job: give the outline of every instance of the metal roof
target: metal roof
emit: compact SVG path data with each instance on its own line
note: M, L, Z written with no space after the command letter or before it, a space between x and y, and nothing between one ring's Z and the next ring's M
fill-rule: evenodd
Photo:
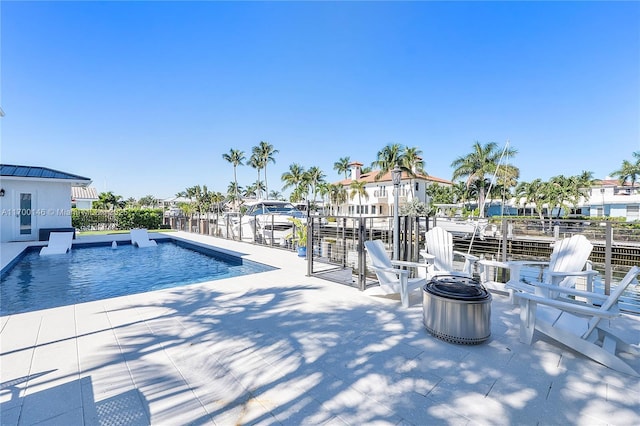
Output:
M0 164L0 176L21 177L47 179L57 179L81 181L92 181L89 178L60 171L44 167L38 167L14 165Z
M93 187L81 187L71 186L71 193L72 199L79 199L98 200L99 198L96 189Z

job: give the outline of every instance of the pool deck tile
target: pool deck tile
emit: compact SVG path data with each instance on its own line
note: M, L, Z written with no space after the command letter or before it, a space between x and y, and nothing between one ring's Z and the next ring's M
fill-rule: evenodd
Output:
M605 368L536 334L532 347L518 342L519 309L497 294L492 301L492 336L485 344L468 346L446 343L428 334L423 326L420 294L414 294L409 309L402 309L399 300L368 296L353 288L306 276L306 262L294 253L176 231L170 237L218 247L251 260L275 266L276 270L235 278L33 312L0 317L0 424L7 425L63 424L68 425L96 425L100 424L155 425L203 424L222 425L343 425L594 424L640 425L640 380ZM626 314L612 324L633 343L640 340L640 317ZM2 244L2 267L26 247L25 243ZM112 236L78 237L77 242L105 241ZM629 358L630 365L640 370L640 358Z

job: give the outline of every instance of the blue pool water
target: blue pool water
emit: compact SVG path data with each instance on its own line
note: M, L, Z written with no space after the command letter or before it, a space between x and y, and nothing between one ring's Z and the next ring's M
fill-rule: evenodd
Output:
M203 249L183 243L162 242L156 247L138 248L129 244L121 245L114 249L110 246L74 247L69 254L40 257L38 250L28 252L0 279L0 316L49 308L168 288L273 270L273 267L253 262L212 250Z

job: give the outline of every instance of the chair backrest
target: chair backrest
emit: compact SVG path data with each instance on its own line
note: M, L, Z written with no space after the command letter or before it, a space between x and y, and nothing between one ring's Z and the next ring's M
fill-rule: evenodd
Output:
M555 243L550 259L549 270L553 272L574 272L583 270L593 249L593 246L584 235L576 234L569 238L563 239ZM575 286L576 277L566 277L559 285L569 287Z
M600 308L601 311L608 311L612 309L628 286L633 282L640 273L640 266L633 266L618 284L615 289L603 303ZM594 317L589 322L589 327L584 336L588 336L595 328L601 319L598 317Z
M385 250L384 245L381 240L369 240L364 242L365 247L370 258L372 266L375 268L393 268L391 261ZM399 279L395 273L380 271L375 271L377 277L381 285L397 283Z
M130 234L132 242L137 242L141 241L144 242L149 240L149 237L147 229L141 228L143 229L132 229L130 230Z
M67 249L67 250L71 248L72 244L73 236L73 232L52 232L49 234L48 247L58 247Z
M425 239L427 252L435 257L434 262L435 271L453 271L453 250L454 248L452 234L443 228L435 226L425 234Z

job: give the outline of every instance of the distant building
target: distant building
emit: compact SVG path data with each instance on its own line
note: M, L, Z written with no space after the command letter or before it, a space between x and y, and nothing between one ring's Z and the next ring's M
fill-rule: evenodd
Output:
M0 242L17 241L31 241L39 239L39 230L44 229L71 228L71 188L75 186L84 187L91 184L91 179L73 174L42 167L0 164Z
M343 215L388 216L393 215L394 197L394 186L392 180L391 172L385 172L378 180L374 179L380 171L376 170L368 173L361 173L362 163L352 161L350 165L351 177L335 183L344 187L349 195L350 191L350 186L353 181L361 181L365 183L365 189L367 196L360 199L357 195L353 198L347 195L347 200L339 205L331 204L331 214ZM398 188L398 202L400 206L415 199L425 203L429 203L429 198L426 193L426 189L431 185L438 184L445 186L452 186L452 182L447 180L419 173L412 177L404 171L401 176L401 182Z
M580 205L582 209L583 214L594 217L608 217L617 218L624 217L628 222L640 220L640 185L636 183L634 186L626 182L622 184L617 180L611 179L605 179L590 189L590 197Z
M91 209L93 201L98 201L99 199L96 189L92 187L81 187L73 186L71 189L71 197L72 207L83 210Z
M597 181L589 190L588 197L581 199L569 212L560 211L559 217L577 217L575 216L623 218L628 222L640 220L640 184L621 183L613 178ZM504 215L538 216L535 210L535 204L524 205L515 199L510 199L505 204L504 209L502 209L500 200L489 200L487 207L487 216ZM549 211L548 206L544 206L543 211L546 216L558 216L557 208Z

